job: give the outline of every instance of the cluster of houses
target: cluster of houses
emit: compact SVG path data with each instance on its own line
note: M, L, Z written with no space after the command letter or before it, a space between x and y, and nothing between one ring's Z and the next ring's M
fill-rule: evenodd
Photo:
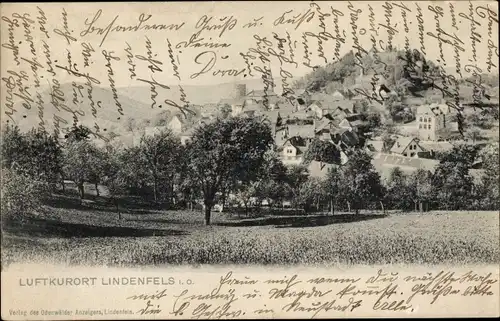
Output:
M135 135L133 144L138 144L142 135L152 135L168 128L180 137L182 145L190 140L194 130L198 125L209 122L224 113L234 116L264 116L271 126L280 157L285 165L297 165L304 162L304 155L313 140L318 139L335 145L340 154L340 164L329 164L313 161L308 165L311 176L324 177L331 166L340 166L348 162L350 152L355 148L364 148L374 155L373 165L385 178L393 167L399 167L410 172L420 168L432 171L438 163L436 159L438 153L447 151L453 148L453 144L440 139L440 133L445 127L453 130L454 126L447 104L429 104L418 106L416 110L416 119L412 125L413 131L404 136L395 136L393 146L385 146L381 137L370 137L369 123L364 114L358 111L356 102L360 97L345 97L339 90L332 94L300 92L292 99L277 95L273 90L247 90L245 85L238 84L229 98L222 99L219 103L200 106L196 115L188 118L181 114L174 115L165 126L155 127L146 127L140 135Z

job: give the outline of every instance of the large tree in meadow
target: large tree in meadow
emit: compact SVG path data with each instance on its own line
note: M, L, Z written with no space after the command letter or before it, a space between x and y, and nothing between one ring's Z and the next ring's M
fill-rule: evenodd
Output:
M271 129L259 117L232 117L225 119L219 119L197 128L194 132L189 148L189 165L190 173L198 184L202 192L204 201L205 223L210 226L211 210L214 204L216 195L228 181L236 179L241 182L247 182L256 179L258 173L265 160L265 154L272 145Z
M97 176L101 175L101 166L104 160L102 151L97 148L90 140L73 140L66 143L64 151L64 161L63 170L65 177L66 177L76 183L79 193L80 199L84 199L85 194L84 187L84 183L89 182L95 182Z

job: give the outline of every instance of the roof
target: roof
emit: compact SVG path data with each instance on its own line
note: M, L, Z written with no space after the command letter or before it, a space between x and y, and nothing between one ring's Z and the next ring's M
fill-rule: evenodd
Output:
M411 174L419 169L422 169L433 173L439 162L438 160L421 158L410 158L397 155L393 155L378 153L374 155L372 163L381 176L383 178L388 179L393 168L398 167L407 174ZM469 173L477 184L480 182L485 172L483 169L470 169Z
M290 113L285 117L288 119L299 119L301 120L314 119L314 116L311 115L305 112L299 111L297 112Z
M315 136L315 132L314 125L288 125L288 136L291 137L298 136L304 138L312 138Z
M353 115L346 116L345 119L350 122L352 122L360 120L362 120L363 122L364 118L362 114L351 114Z
M429 114L438 115L442 113L442 112L438 104L432 104L430 105L421 105L417 107L416 114L418 115L422 115Z
M325 108L324 107L322 102L320 101L314 101L310 104L309 104L308 108L311 108L312 106L316 106L320 108L321 109Z
M245 98L224 98L219 101L219 105L227 104L231 106L234 105L244 105L245 101Z
M354 127L362 126L366 124L367 122L363 120L357 120L350 122L350 125Z
M424 150L428 151L441 152L448 151L452 149L453 149L453 145L449 142L443 141L438 142L434 141L419 141L419 144Z
M342 99L333 102L329 104L329 106L331 109L335 109L339 108L342 110L347 110L350 112L348 113L353 113L354 102L351 100L346 99Z
M331 95L336 98L339 97L337 98L343 99L344 97L344 95L337 90L338 91L336 91Z
M331 121L329 119L323 118L315 122L315 128L316 132L317 132L323 129L330 129L330 125Z
M409 169L415 171L418 169L428 170L432 172L434 171L435 167L439 164L439 160L420 158L414 158L397 155L379 153L374 156L373 163L375 167L379 167L383 166L388 167L399 167L402 169Z
M263 97L267 95L268 96L277 96L277 94L273 92L271 88L270 87L267 91L267 92L264 90L252 90L247 93L246 97Z
M262 103L253 103L249 104L245 104L244 109L244 111L257 111L266 110L266 109Z
M284 142L282 146L288 145L292 146L297 149L297 155L305 153L308 147L301 144L301 141L295 137L291 137Z
M413 137L398 137L395 142L390 151L393 153L401 154L407 147L411 142L415 140L415 138Z
M173 120L177 118L182 124L188 123L187 122L187 121L186 117L182 114L177 113L175 114L170 118L169 123Z
M372 146L374 151L380 152L382 151L384 146L384 142L381 140L367 140L366 142L366 146Z
M286 100L280 100L276 102L276 104L277 108L281 109L285 109L294 110L295 108L295 107L289 100L285 99Z
M264 117L268 119L273 125L276 124L278 119L280 115L280 111L278 110L266 110L261 113Z

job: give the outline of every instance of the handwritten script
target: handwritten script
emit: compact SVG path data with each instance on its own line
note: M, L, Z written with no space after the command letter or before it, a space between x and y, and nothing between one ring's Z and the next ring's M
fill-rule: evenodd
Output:
M230 88L219 85L237 82L247 85L245 93L261 89L263 110L274 108L276 94L293 106L301 92L330 92L333 87L367 100L371 105L386 106L387 92L397 92L404 108L409 98L422 98L416 104L429 103L430 99L445 105L456 115L459 130L463 135L465 109L469 106L483 108L498 100L498 83L491 83L488 77L498 75L498 14L496 5L487 1L459 2L318 2L303 2L269 4L233 4L228 12L226 4L186 3L129 4L119 10L112 4L67 4L57 7L48 4L30 5L2 4L2 29L2 120L30 129L36 127L42 130L64 132L77 123L88 126L96 138L110 140L104 131L113 126L120 133L131 120L149 122L160 112L168 110L185 118L201 116L200 110L192 107L218 103L234 96Z
M487 300L498 295L498 276L491 273L480 273L470 270L464 273L457 273L446 269L423 273L409 274L381 268L373 274L357 277L337 275L318 275L314 277L291 274L276 278L263 278L230 271L213 279L215 284L202 286L171 289L167 288L151 292L139 292L125 299L138 302L138 315L153 314L164 316L197 319L224 319L258 317L299 317L310 318L343 315L355 315L361 311L382 311L390 313L404 313L410 315L419 309L426 309L430 306L445 306L450 299L482 298Z

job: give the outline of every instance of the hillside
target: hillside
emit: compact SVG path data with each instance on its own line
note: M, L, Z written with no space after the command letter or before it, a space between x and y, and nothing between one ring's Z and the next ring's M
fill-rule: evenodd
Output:
M372 76L377 73L380 79L378 83L398 92L402 89L410 96L421 98L430 98L438 93L432 86L432 82L441 83L438 66L432 61L428 60L417 52L407 56L404 50L380 52L376 54L371 50L362 60L363 69L356 64L356 58L352 51L343 56L341 60L318 68L314 71L297 80L295 84L297 88L305 89L311 92L321 92L332 93L338 90L348 91L357 88L368 90L372 89ZM498 97L498 75L486 74L481 77L487 92L492 96ZM473 86L470 78L460 80L461 95L470 98ZM406 65L413 66L412 70L405 68ZM382 74L386 75L385 79Z
M95 119L92 114L91 101L88 97L87 88L82 82L74 85L70 83L65 83L58 89L63 93L67 106L76 109L73 100L76 94L81 110L85 112L85 116L79 116L79 122L86 126L93 127L95 122L103 129L117 133L125 133L132 121L136 128L160 124L165 125L178 110L163 103L161 108L152 109L151 90L150 86L134 86L117 88L118 99L123 109L123 117L118 112L113 97L113 93L109 87L93 86L92 99L96 105L97 113ZM199 105L218 102L222 99L230 96L236 83L241 83L247 85L247 91L255 89L262 89L263 84L261 79L250 79L245 81L201 86L183 86L187 99L192 104ZM44 107L43 116L47 130L53 130L53 119L56 114L69 122L72 122L71 115L63 111L57 111L51 103L51 89L47 86L39 88ZM25 109L20 102L16 107L19 112L16 116L17 125L24 131L39 126L39 109L34 104L30 111ZM165 98L180 102L180 86L171 86L169 91L158 91L158 106ZM97 107L97 101L101 101L101 109ZM66 127L62 123L60 127Z

